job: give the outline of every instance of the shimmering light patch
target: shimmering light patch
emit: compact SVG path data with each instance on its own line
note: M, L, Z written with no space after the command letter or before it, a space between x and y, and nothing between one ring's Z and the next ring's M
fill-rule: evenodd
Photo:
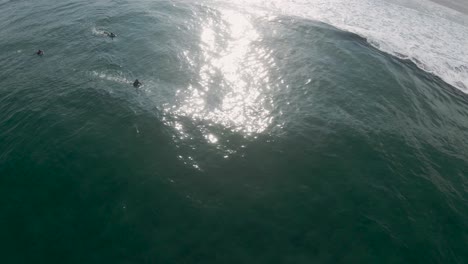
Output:
M270 112L273 108L271 97L271 90L269 86L269 69L275 66L270 51L259 45L260 36L249 19L245 15L231 11L220 11L220 16L206 20L200 38L200 44L201 56L187 52L183 53L189 62L199 61L202 65L192 65L198 72L197 81L191 84L186 91L178 93L180 103L175 111L177 115L188 116L194 119L204 120L221 125L246 134L261 133L271 124L272 120ZM206 135L207 142L216 143L217 139L212 135Z
M190 166L198 170L202 170L201 169L199 165L194 159L193 157L189 156L184 156L180 155L176 157L185 165Z
M208 141L209 142L213 144L217 143L218 142L218 138L214 135L213 134L209 134L205 136Z
M203 44L207 45L208 47L208 49L214 49L215 47L215 33L213 29L208 27L205 27L203 30L201 37Z
M179 122L173 122L173 126L175 129L178 135L178 138L182 139L186 139L190 136L184 131L184 129L183 125Z

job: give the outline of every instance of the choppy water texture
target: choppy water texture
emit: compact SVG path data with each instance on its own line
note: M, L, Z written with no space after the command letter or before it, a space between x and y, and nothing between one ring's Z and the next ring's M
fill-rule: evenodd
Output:
M383 1L308 1L249 1L231 3L222 1L69 1L0 1L0 263L468 263L468 98L465 93L467 68L467 21L465 15L429 2L396 1L385 7ZM131 84L136 77L144 84L137 90ZM118 34L113 40L105 36L105 30ZM44 56L33 55L37 49L44 49ZM409 23L415 30L409 34Z

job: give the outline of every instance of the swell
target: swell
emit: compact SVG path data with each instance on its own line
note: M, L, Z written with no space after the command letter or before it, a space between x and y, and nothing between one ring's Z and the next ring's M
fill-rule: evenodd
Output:
M353 0L349 1L339 0L288 0L284 1L266 0L241 1L234 4L228 4L221 0L213 0L216 4L227 5L244 10L270 16L292 16L324 22L342 30L354 33L364 38L373 46L384 52L402 59L410 60L423 70L439 77L447 83L468 94L468 53L463 47L468 46L468 16L428 1L422 1L416 2L412 0L406 1L397 0L387 1Z

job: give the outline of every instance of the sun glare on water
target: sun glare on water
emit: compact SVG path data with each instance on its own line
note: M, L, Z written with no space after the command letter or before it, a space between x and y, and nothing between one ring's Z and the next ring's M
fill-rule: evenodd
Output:
M258 45L260 36L247 16L231 11L220 11L219 19L208 19L204 21L199 44L200 54L196 55L186 52L185 54L188 61L195 61L192 56L199 56L196 61L200 61L201 65L192 65L197 71L196 81L192 82L184 91L178 94L180 103L175 111L175 114L222 125L223 126L246 135L264 132L272 122L271 113L273 106L271 96L269 69L274 66L274 62L271 58L271 52ZM217 143L213 134L206 137L209 143Z

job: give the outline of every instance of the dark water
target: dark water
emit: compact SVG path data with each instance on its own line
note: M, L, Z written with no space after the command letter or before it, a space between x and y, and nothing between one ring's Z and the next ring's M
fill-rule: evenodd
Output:
M0 7L0 263L468 263L468 97L437 77L421 71L412 63L394 58L370 46L364 39L319 22L278 15L263 15L217 4L164 1L2 1ZM103 31L114 31L118 36L113 40L104 36ZM131 84L136 77L144 84L136 90ZM46 52L42 58L33 54L39 48Z

